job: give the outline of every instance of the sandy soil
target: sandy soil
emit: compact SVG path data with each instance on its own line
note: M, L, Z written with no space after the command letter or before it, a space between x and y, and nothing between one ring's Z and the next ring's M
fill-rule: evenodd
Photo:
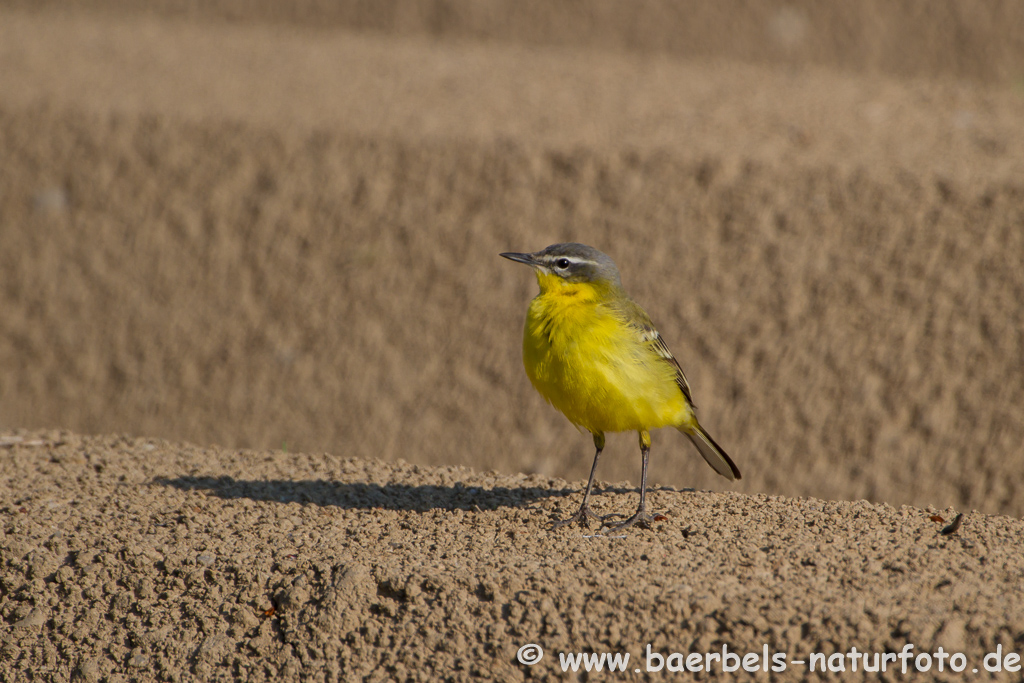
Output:
M962 14L953 3L867 3L830 13L812 3L699 5L646 1L625 17L622 3L596 3L583 25L567 3L322 3L214 2L89 0L69 14L52 3L0 2L0 423L0 446L0 680L149 680L247 678L557 677L552 652L719 648L786 651L959 648L976 666L990 649L1023 651L1021 522L1024 506L1024 213L1024 19L1016 2ZM519 357L522 318L536 286L528 272L496 256L572 239L609 252L687 371L704 423L745 474L734 486L716 477L678 433L655 434L651 479L666 522L615 540L544 530L549 518L569 512L592 459L591 445L529 387ZM633 434L609 438L600 506L629 510L640 467ZM550 654L533 670L516 663L516 648L533 641ZM967 513L957 534L938 534L958 510Z
M0 549L0 677L4 680L366 680L564 679L558 653L630 653L629 678L660 680L667 672L648 672L647 646L659 654L720 652L783 654L787 668L773 680L816 679L809 671L811 653L898 652L911 642L915 653L963 653L966 674L938 676L937 680L986 679L985 655L1001 646L1004 656L1024 650L1024 521L967 513L957 533L941 534L955 513L879 504L657 488L652 503L668 517L653 530L608 537L573 530L547 531L549 520L568 515L579 500L570 483L537 475L501 475L454 468L380 463L328 455L206 449L154 440L44 432L22 434L0 451ZM629 512L636 503L631 487L622 483L600 490L596 505L603 511ZM517 663L518 649L536 643L547 653L533 668ZM882 680L905 680L896 663ZM769 674L740 672L735 677L768 680Z

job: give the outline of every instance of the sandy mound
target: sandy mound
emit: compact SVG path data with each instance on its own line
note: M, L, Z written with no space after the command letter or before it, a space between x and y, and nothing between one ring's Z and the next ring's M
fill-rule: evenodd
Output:
M560 653L629 654L628 671L658 666L646 647L675 667L674 653L756 653L762 666L764 647L796 678L808 677L812 653L825 654L825 666L853 668L848 652L897 652L962 654L968 674L1001 645L1003 656L1024 651L1024 521L969 512L957 532L944 536L935 512L906 507L667 489L655 489L652 502L669 517L654 530L609 537L546 529L550 518L567 515L578 502L578 485L535 475L502 476L463 469L375 463L323 454L215 450L126 437L88 437L52 432L0 438L0 549L0 679L7 680L127 680L432 680L562 678ZM603 484L596 505L604 511L630 511L637 499L629 486ZM518 649L538 644L546 655L531 668L518 662Z

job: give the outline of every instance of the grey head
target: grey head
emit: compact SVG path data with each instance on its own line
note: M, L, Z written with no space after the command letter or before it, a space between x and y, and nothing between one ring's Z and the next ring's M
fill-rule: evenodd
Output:
M611 258L602 252L590 246L578 243L561 243L551 245L540 251L532 253L500 253L502 257L531 266L543 273L554 275L572 283L585 282L606 282L621 287L621 282L618 270Z

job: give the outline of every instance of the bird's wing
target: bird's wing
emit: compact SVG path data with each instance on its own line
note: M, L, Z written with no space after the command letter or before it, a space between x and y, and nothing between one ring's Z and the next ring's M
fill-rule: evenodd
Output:
M697 408L692 399L691 390L683 370L667 346L664 340L645 311L636 303L629 300L624 311L628 324L635 329L642 343L648 346L662 359L674 368L676 375L676 382L693 409Z

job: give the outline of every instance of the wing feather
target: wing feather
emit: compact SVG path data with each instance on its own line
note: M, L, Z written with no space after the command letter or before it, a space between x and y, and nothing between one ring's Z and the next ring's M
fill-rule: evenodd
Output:
M680 365L668 348L664 340L645 311L637 304L631 300L628 300L627 308L624 312L628 324L635 329L642 343L648 345L662 359L674 368L676 376L676 382L693 409L696 409L691 390L685 375Z
M692 408L696 409L688 382L681 367L668 348L663 339L644 310L634 302L627 300L624 305L623 315L628 324L635 330L641 342L653 350L662 359L674 368L677 384ZM678 428L687 434L707 463L721 475L731 480L741 478L740 472L732 460L698 423L691 428Z

